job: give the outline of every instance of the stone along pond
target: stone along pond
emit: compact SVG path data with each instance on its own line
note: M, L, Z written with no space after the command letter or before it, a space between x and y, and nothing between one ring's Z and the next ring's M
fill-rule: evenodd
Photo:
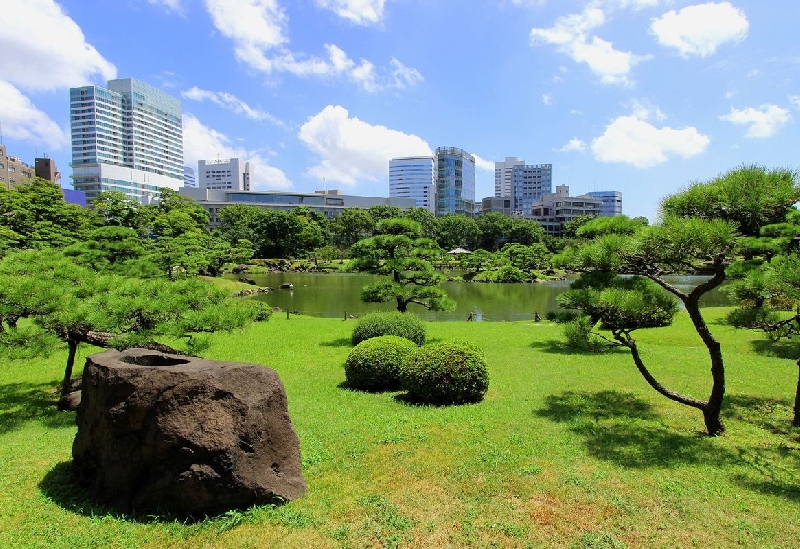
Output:
M361 302L360 293L363 286L380 278L376 275L357 273L268 273L264 274L247 274L261 286L273 287L274 291L256 297L275 307L312 316L335 318L343 318L347 315L363 315L371 311L394 310L394 302L378 304ZM556 296L566 290L574 277L565 280L536 283L501 284L446 282L441 287L458 303L454 312L446 313L425 311L422 307L414 304L409 306L409 311L427 320L466 320L471 313L475 320L494 321L533 320L536 312L544 319L547 312L557 310ZM668 280L682 289L688 290L707 278L700 276L675 276ZM730 304L724 293L716 290L706 295L701 301L702 306L725 306ZM284 283L293 284L293 290L277 289ZM235 279L237 275L225 275Z

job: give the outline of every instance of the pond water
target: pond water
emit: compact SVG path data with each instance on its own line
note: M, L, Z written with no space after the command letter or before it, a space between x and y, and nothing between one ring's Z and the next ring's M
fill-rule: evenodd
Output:
M249 274L259 285L275 288L273 292L257 296L271 305L287 310L318 317L343 318L349 315L361 316L369 312L395 309L395 303L363 303L360 299L361 287L380 278L376 275L356 273L269 273L265 274ZM421 306L410 304L408 310L427 320L466 320L471 313L475 320L500 321L533 320L537 312L543 319L547 312L557 310L555 296L568 289L572 279L539 283L501 284L446 282L441 286L458 303L454 312L446 313L425 311ZM669 278L669 282L686 291L707 278L701 276L678 276ZM729 304L726 295L716 290L706 295L701 301L702 306L724 306ZM278 289L282 283L292 283L293 290Z

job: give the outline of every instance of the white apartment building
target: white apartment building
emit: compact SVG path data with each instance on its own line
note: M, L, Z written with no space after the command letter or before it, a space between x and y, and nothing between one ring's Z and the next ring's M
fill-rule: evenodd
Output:
M224 190L247 191L251 191L250 166L250 162L245 162L238 158L231 158L223 160L214 160L206 161L201 159L198 163L198 179L199 187L214 190Z
M96 198L100 191L119 190L131 198L144 201L158 196L161 186L177 190L181 186L184 176L181 102L156 88L132 78L109 80L106 88L95 86L85 86L70 89L70 114L72 145L73 188L85 192L88 200Z
M530 218L532 205L545 195L552 192L552 164L539 164L529 165L517 157L506 157L505 162L495 162L495 197L510 197L512 215Z

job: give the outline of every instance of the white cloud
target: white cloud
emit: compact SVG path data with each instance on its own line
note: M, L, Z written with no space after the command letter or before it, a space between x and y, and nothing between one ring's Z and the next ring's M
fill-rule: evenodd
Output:
M740 125L749 125L745 136L751 138L764 138L773 136L792 119L790 112L786 109L773 105L762 105L758 108L749 107L741 110L732 108L729 114L720 116L720 119L729 122Z
M385 0L316 0L317 5L323 8L331 10L339 16L348 20L358 25L373 25L378 24L383 21Z
M727 2L716 3L710 2L686 7L677 12L673 10L658 18L652 19L651 30L661 45L676 49L681 56L688 57L693 55L705 57L715 53L719 46L727 42L739 42L746 39L749 23L743 11Z
M647 99L634 99L629 102L629 106L631 109L634 116L643 120L655 119L657 121L663 121L667 119L667 117L659 107L652 104Z
M559 17L551 28L535 28L531 30L531 39L533 44L544 43L555 45L558 51L570 57L576 62L585 63L605 84L629 84L628 75L634 66L650 57L637 55L631 52L614 49L612 43L589 33L591 31L603 25L606 19L604 11L594 4L590 4L583 12Z
M617 162L630 164L638 168L649 168L668 161L670 156L676 155L686 158L702 153L710 141L709 137L698 132L695 127L686 127L678 130L668 127L657 128L648 122L634 115L619 116L607 126L604 134L592 141L591 148L597 160L603 162Z
M38 143L54 149L60 149L70 143L70 135L45 113L36 108L32 102L10 83L0 80L0 117L3 133L6 137Z
M184 160L186 165L195 166L199 160L208 160L216 158L240 158L251 163L252 190L287 189L292 188L292 183L280 169L270 165L262 153L255 151L249 151L242 147L233 145L230 138L218 131L204 125L192 114L184 113L183 122Z
M182 97L197 101L210 101L237 114L242 114L248 118L254 120L261 120L268 121L280 127L287 128L286 124L269 113L260 109L252 107L245 102L230 93L203 90L195 86L185 91L181 92Z
M237 59L255 69L269 74L284 72L301 77L330 77L345 76L367 92L374 92L386 89L400 89L412 86L422 80L422 75L415 69L407 67L392 57L390 69L377 71L373 63L363 58L357 63L348 56L346 52L335 44L324 44L328 59L292 51L288 46L289 40L287 36L288 17L276 0L205 0L207 8L218 31L233 41L235 55ZM359 2L354 0L346 1L327 2L326 7L345 5L360 13L368 13L367 4L370 0Z
M796 95L791 95L793 96L789 96L789 100L792 106L796 109L800 110L800 96Z
M552 96L549 94L543 94L542 97L542 101L544 105L548 105L548 106L552 104Z
M582 152L586 150L586 145L581 139L577 138L573 138L568 141L565 145L558 149L555 149L556 152Z
M22 88L31 89L51 90L91 83L96 76L105 80L116 78L116 68L91 45L87 43L80 27L52 0L4 0L0 15L0 73L4 80Z
M495 162L489 161L484 159L478 155L472 154L475 159L476 168L494 173L495 169Z
M319 157L319 164L308 169L306 174L319 180L335 181L350 186L355 185L359 179L376 180L385 179L390 159L396 157L434 154L427 142L415 135L408 134L379 125L373 125L351 116L345 107L329 105L308 120L300 129L298 136L305 145Z

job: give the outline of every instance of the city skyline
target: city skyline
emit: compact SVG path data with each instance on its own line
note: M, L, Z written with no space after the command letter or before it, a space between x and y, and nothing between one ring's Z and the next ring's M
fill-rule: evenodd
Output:
M388 196L388 168L391 158L432 155L437 147L459 147L476 158L476 201L494 194L494 163L515 156L531 164L553 164L552 185L569 185L574 194L608 190L623 192L623 214L655 218L660 197L746 163L795 168L800 112L800 45L791 40L800 5L792 1L589 0L585 1L509 0L476 3L375 0L129 0L120 3L95 0L8 0L0 14L4 32L0 39L0 132L7 151L31 164L36 156L54 158L66 184L70 174L69 88L134 77L182 101L185 164L197 169L197 161L237 157L251 164L252 188L312 192L325 186L351 194Z

